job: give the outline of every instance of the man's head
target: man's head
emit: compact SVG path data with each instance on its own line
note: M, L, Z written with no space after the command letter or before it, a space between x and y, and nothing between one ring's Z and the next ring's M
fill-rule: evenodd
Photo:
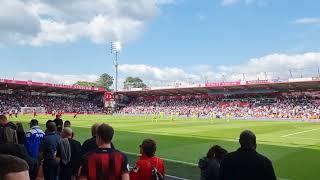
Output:
M210 159L214 158L219 159L221 159L228 153L227 150L226 150L220 146L219 145L215 145L211 147L207 153L207 156L206 157Z
M8 122L7 117L4 115L0 115L0 125L6 125Z
M100 125L97 129L96 142L98 146L104 145L106 144L110 144L114 134L114 129L109 125L104 123Z
M53 122L49 122L47 126L47 131L49 132L53 132L57 131L57 128L55 123Z
M251 131L250 130L247 130L243 131L240 135L239 144L240 142L241 148L246 149L256 149L256 138L255 134Z
M101 125L98 123L96 123L92 125L91 129L92 137L95 137L97 134L97 128Z
M29 168L27 163L23 160L17 157L9 155L0 155L0 164L5 166L1 166L0 171L0 179L3 180L18 180L16 179L23 180L29 180L29 171L28 173Z
M140 146L140 153L146 155L148 157L153 157L155 154L157 148L156 146L156 142L154 140L150 139L145 139Z
M64 122L64 127L71 127L71 122L67 120L67 121Z
M61 133L61 137L64 138L71 138L72 136L72 129L68 127L67 127L63 128L63 129Z
M38 120L34 119L32 119L29 124L31 129L33 127L35 126L38 126Z

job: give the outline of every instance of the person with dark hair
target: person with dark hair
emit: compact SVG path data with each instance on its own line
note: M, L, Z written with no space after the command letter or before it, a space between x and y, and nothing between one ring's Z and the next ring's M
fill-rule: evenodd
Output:
M53 120L56 125L57 129L57 132L60 133L61 133L61 132L63 128L63 120L61 118L61 114L59 113L55 116L57 117Z
M18 142L18 144L24 144L26 136L25 137L25 133L22 123L18 122L19 123L16 123L17 128L16 130Z
M222 160L223 157L227 154L227 150L226 150L221 147L217 145L213 145L208 151L206 156L200 159L198 165L201 171L201 180L218 180L219 178L219 172L220 164Z
M89 139L85 140L82 146L82 156L83 156L87 153L96 149L98 149L98 147L96 143L96 139L97 129L98 128L100 124L96 123L92 125L91 129L91 133L92 137Z
M60 174L59 179L62 180L68 180L75 179L77 174L80 167L80 158L81 146L80 142L76 141L77 140L72 139L72 129L68 127L66 127L62 130L61 135L61 139L58 145L57 156L57 157L60 161Z
M13 123L9 122L8 121L6 116L4 115L0 115L0 144L7 143L18 143L17 135L15 125Z
M47 133L44 137L40 145L39 156L39 160L38 164L40 165L41 164L41 160L43 160L43 168L42 166L44 178L46 180L56 180L56 179L58 175L58 164L56 160L57 147L60 140L60 138L56 131L57 130L56 125L54 122L49 122L47 126Z
M229 154L225 156L221 163L220 170L220 180L228 180L232 179L241 180L276 180L276 178L273 167L272 162L266 157L256 152L256 136L252 131L246 130L240 134L239 142L241 147L236 151Z
M63 125L64 128L67 127L71 128L71 122L67 120L66 120Z
M53 122L53 120L47 120L45 125L46 127L45 134L47 134L48 130L48 126L50 122Z
M29 171L30 179L33 180L36 178L37 174L37 161L31 158L28 154L24 146L19 144L0 144L0 154L3 154L15 156L20 158L24 160L28 163L29 167Z
M30 180L28 171L29 169L28 165L24 160L19 158L15 156L7 155L0 155L0 179L3 180Z
M117 150L111 148L111 142L113 138L114 134L114 129L109 125L102 123L97 129L96 142L99 148L90 152L85 155L85 159L81 168L80 179L85 179L89 180L102 179L125 180L129 180L129 167L126 155Z
M151 139L145 139L139 147L140 147L140 151L141 155L135 166L131 172L130 173L130 179L133 180L150 180L150 179L156 172L160 173L159 176L164 177L165 173L165 169L163 161L158 157L154 156L157 149L157 146L155 141Z
M45 135L45 133L40 129L39 125L38 120L34 119L32 119L29 124L31 129L27 132L25 136L26 136L25 142L24 144L29 154L33 159L37 160L39 151L39 147L41 142Z

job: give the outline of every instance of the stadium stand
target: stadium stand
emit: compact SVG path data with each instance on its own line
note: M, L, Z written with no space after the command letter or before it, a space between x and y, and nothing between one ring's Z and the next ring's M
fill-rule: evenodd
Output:
M223 117L230 116L236 118L291 118L320 119L320 91L317 90L319 82L317 79L309 82L283 82L279 83L259 82L255 84L246 82L245 84L241 83L226 83L206 84L202 87L159 89L152 90L148 89L137 91L125 91L119 92L117 101L119 105L116 112L123 114L150 114L163 112L168 115L172 113L184 116L192 116L195 114L200 117L207 117L213 115L217 117Z
M104 111L105 103L110 100L110 93L103 88L92 87L72 86L55 84L34 82L30 81L21 81L0 79L0 113L4 113L11 114L16 111L20 112L26 107L41 108L41 107L45 109L45 113L52 113L56 112L69 113L101 113ZM32 113L32 109L31 112L28 113Z

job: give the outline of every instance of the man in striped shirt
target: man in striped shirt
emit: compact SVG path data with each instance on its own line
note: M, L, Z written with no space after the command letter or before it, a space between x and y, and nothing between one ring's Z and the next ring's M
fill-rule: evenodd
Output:
M85 159L81 168L80 179L95 180L129 180L129 167L128 163L127 158L124 154L117 150L111 148L111 141L114 135L114 131L112 127L106 124L101 124L97 130L96 142L99 148L90 152L85 155Z

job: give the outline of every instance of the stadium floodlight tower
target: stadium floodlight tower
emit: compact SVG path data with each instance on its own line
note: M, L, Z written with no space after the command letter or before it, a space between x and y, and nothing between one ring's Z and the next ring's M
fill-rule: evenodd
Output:
M118 55L120 52L122 48L121 42L119 41L113 41L115 42L111 42L111 54L114 54L115 56L115 60L114 58L113 62L115 69L115 90L117 93L118 89Z

